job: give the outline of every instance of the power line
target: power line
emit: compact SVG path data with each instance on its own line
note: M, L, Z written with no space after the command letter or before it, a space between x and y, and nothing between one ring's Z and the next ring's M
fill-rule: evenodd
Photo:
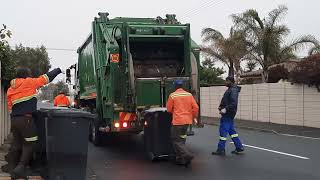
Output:
M192 9L189 10L184 13L181 14L185 15L192 14L193 12L198 10L199 9L201 9L207 6L213 2L213 0L209 0L205 2L198 7L197 8L196 10L196 8Z
M221 1L217 1L216 3L210 4L210 6L206 7L206 8L210 7L214 5L214 6L218 6L218 5L222 4L223 0L219 0ZM195 15L199 15L200 12L201 14L201 11L196 11L192 14Z
M217 1L209 0L205 2L198 7L187 11L183 13L182 12L182 16L187 16L185 17L192 15L196 15L200 13L201 12L200 10L204 8L207 8L212 7L212 6L221 4L223 1L224 0Z

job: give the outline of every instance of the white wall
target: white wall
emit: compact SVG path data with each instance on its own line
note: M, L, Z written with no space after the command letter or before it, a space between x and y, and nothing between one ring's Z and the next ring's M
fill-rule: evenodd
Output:
M293 85L290 83L287 82L283 83L271 83L265 84L241 85L242 88L239 97L238 112L236 118L239 119L264 122L268 122L282 124L304 126L320 128L320 92L318 92L316 88L303 85ZM201 116L214 117L220 117L219 113L217 109L226 87L218 86L214 87L201 87Z

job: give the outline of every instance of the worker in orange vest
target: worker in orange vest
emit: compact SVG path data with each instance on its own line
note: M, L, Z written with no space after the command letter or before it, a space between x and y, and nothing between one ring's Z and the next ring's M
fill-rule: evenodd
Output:
M186 148L185 143L186 143L187 133L188 127L192 124L194 119L198 116L199 107L194 98L192 94L188 92L183 89L183 80L175 80L174 83L176 90L175 92L171 93L168 99L167 104L167 111L173 114L171 133L171 137L173 145L176 155L176 164L181 165L189 166L193 158L193 156L190 151Z
M33 118L33 114L37 109L37 101L36 97L37 93L37 89L50 82L59 74L62 72L60 68L55 69L47 73L36 78L31 78L31 73L30 69L26 68L18 68L16 74L16 78L10 82L10 87L7 92L8 106L9 110L11 110L11 129L13 136L13 140L9 154L13 155L9 162L7 170L11 173L13 178L25 178L26 174L26 168L33 155L34 148L37 142L38 138Z
M70 102L68 98L63 91L59 92L59 95L56 96L54 100L54 106L63 107L68 107L70 106Z

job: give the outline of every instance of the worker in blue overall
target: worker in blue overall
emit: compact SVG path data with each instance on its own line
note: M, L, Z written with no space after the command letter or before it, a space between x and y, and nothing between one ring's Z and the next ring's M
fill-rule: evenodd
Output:
M235 154L239 154L243 153L244 149L239 137L238 133L235 131L234 124L234 119L237 112L238 98L241 87L237 86L233 77L227 77L225 83L225 84L228 88L224 94L220 104L219 109L221 116L219 132L220 133L220 137L217 150L214 152L212 152L212 155L219 155L224 156L225 154L225 146L227 139L227 137L228 133L231 137L233 142L236 148L232 153Z

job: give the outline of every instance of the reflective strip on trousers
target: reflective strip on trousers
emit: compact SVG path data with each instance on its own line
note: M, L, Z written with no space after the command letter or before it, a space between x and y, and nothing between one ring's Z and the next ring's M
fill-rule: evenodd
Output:
M38 141L36 140L38 140L38 136L33 136L35 137L26 138L24 139L28 142Z
M187 135L181 135L180 137L184 139L188 138L187 137Z
M220 135L220 140L225 141L228 139L225 137L221 137Z
M240 136L238 134L235 134L231 135L231 138L234 138Z
M56 105L59 107L69 107L66 105Z

